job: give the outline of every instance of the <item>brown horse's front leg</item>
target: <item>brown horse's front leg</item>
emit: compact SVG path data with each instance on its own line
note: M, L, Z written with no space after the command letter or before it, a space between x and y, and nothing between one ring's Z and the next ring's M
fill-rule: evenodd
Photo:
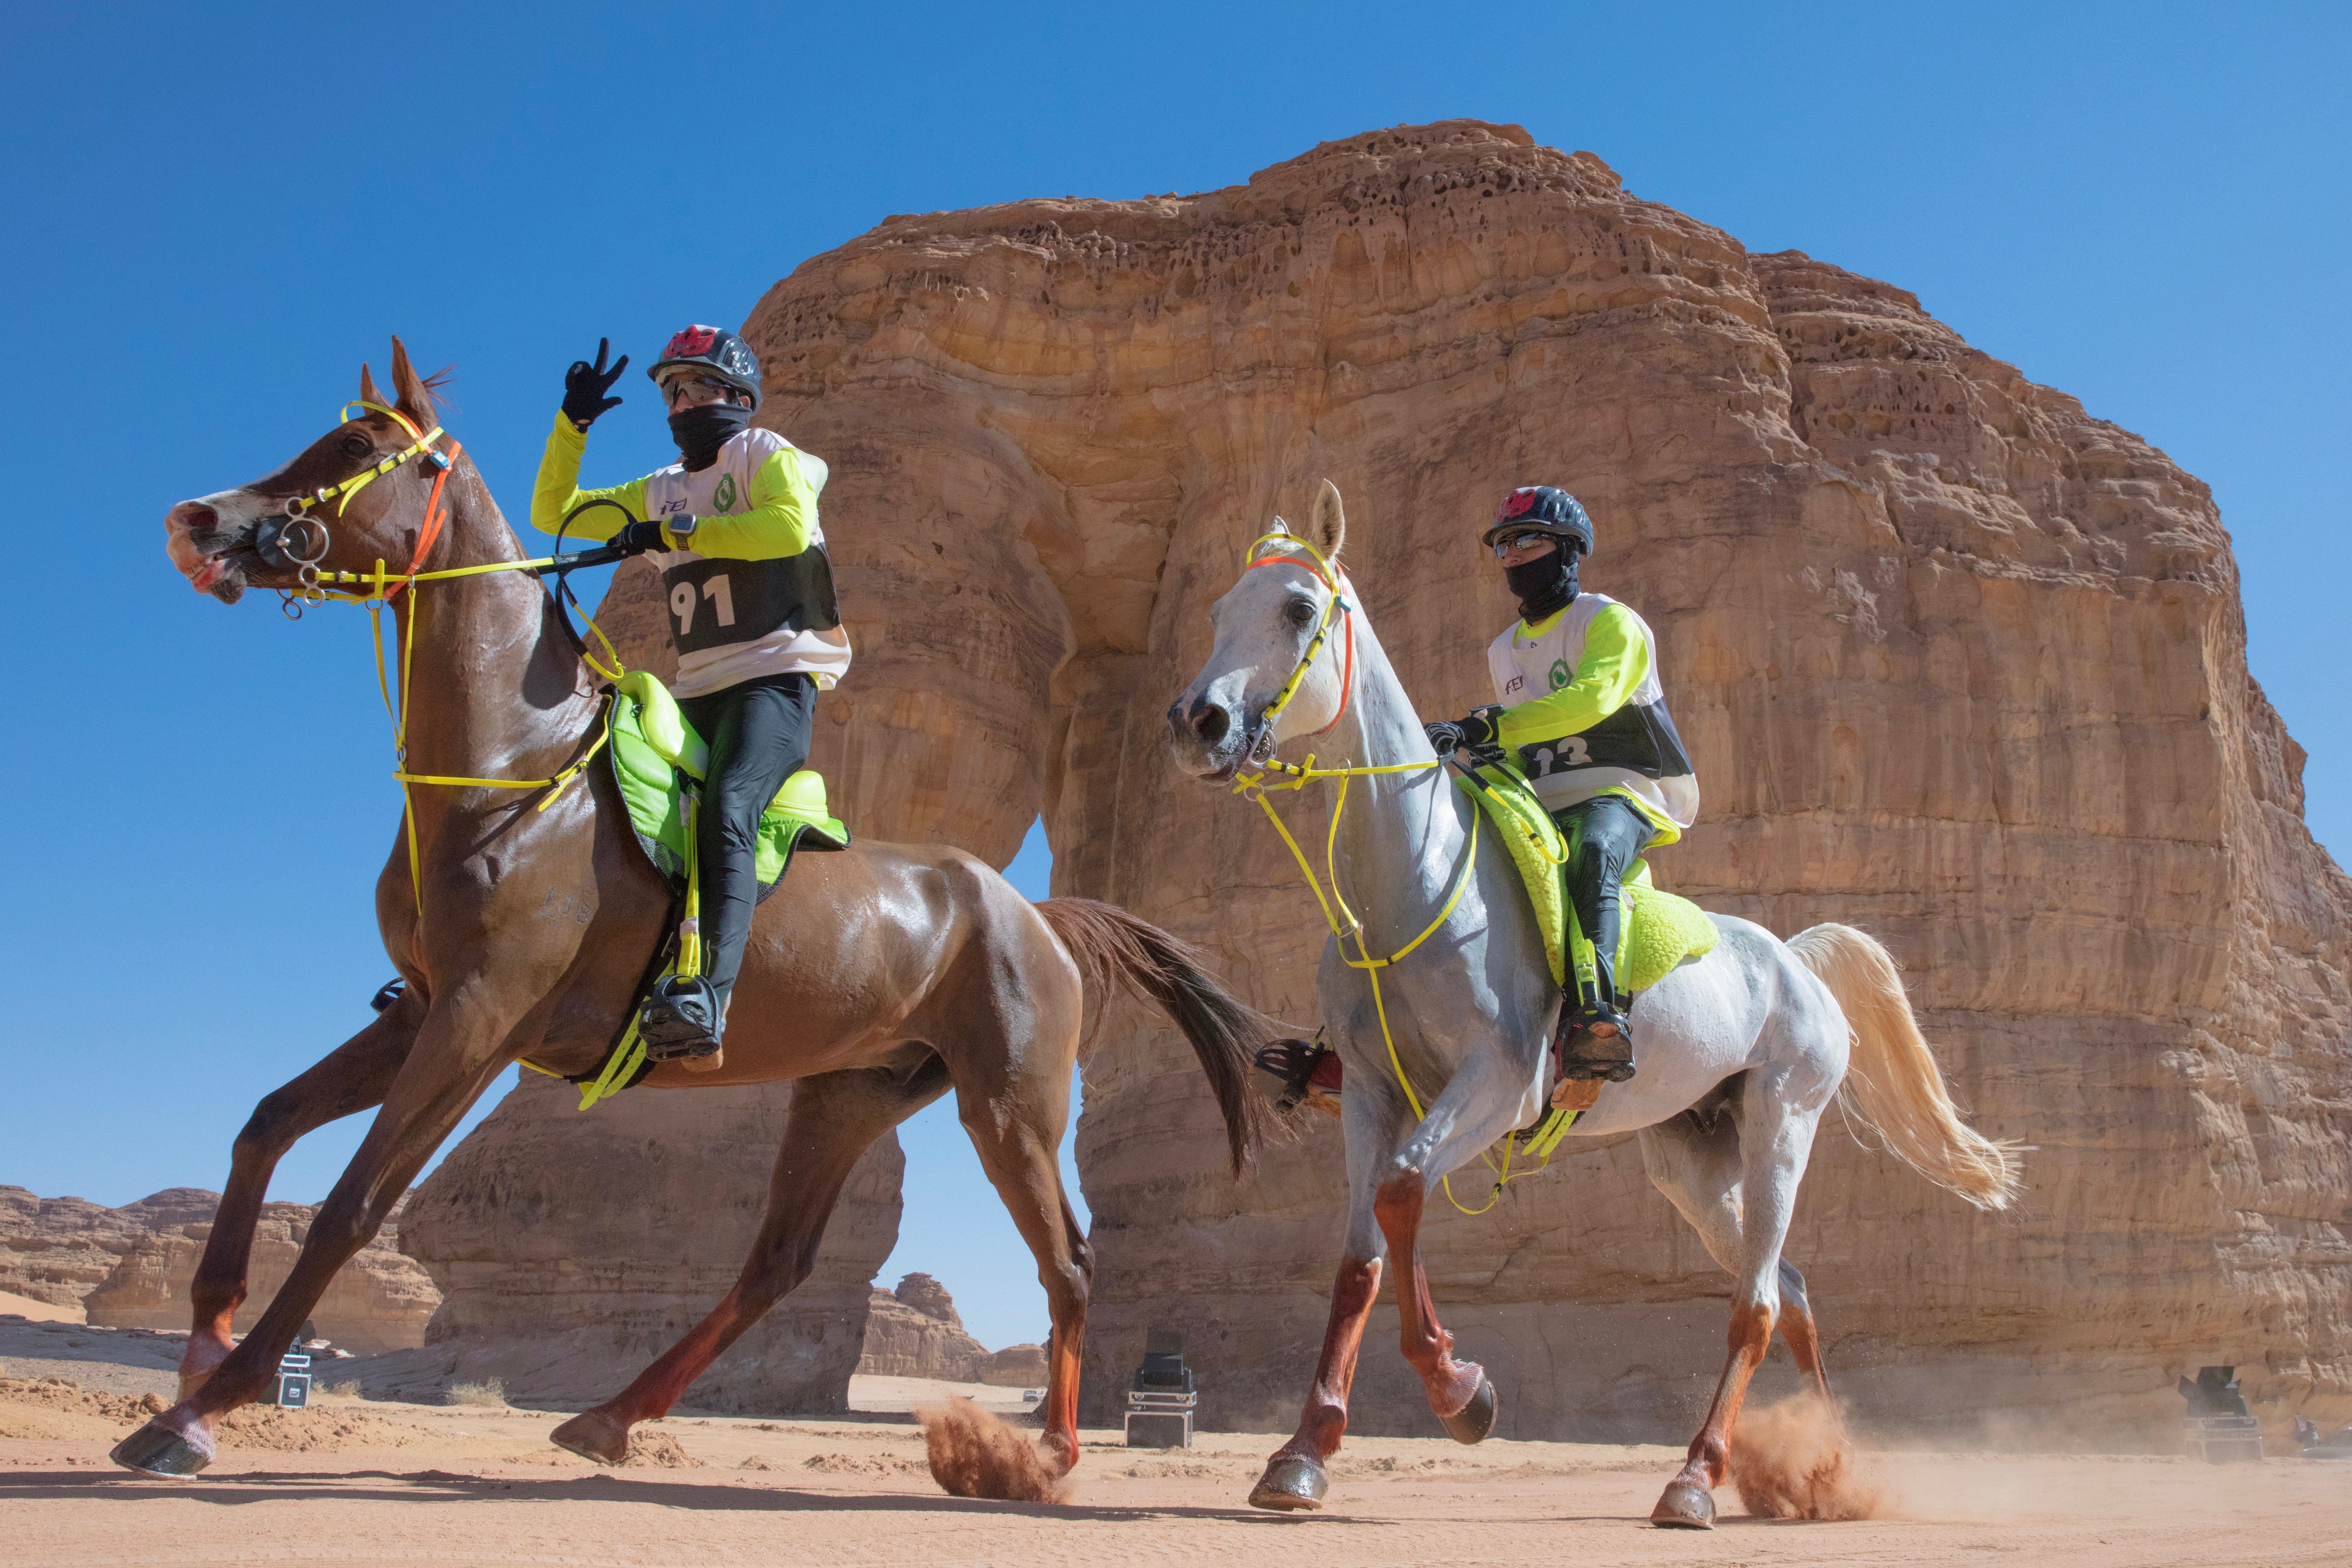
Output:
M338 1269L373 1237L425 1163L509 1059L490 1043L503 1038L513 1020L475 1018L465 1028L425 1026L387 1094L368 1135L312 1223L293 1269L255 1326L192 1394L118 1444L110 1456L124 1468L156 1476L186 1476L206 1468L215 1457L213 1427L221 1414L258 1398L271 1385L282 1356Z
M604 1464L618 1464L627 1456L631 1426L665 1415L715 1360L812 1270L829 1215L854 1165L877 1137L945 1092L948 1078L936 1058L901 1088L887 1071L859 1069L819 1075L796 1081L759 1235L736 1284L707 1316L613 1398L558 1426L550 1439L560 1447Z
M1407 1171L1384 1181L1376 1194L1374 1210L1392 1258L1400 1260L1397 1290L1402 1354L1424 1382L1430 1407L1457 1442L1478 1443L1492 1431L1496 1408L1493 1386L1477 1363L1457 1362L1452 1354L1453 1340L1437 1321L1418 1249L1418 1230L1428 1184L1419 1171Z
M1325 1465L1340 1446L1347 1423L1349 1399L1364 1328L1378 1291L1382 1268L1380 1259L1342 1258L1334 1284L1330 1311L1314 1379L1295 1436L1273 1458L1248 1500L1252 1506L1283 1512L1320 1508L1327 1486Z
M233 1317L247 1299L250 1252L255 1228L275 1166L294 1143L318 1127L379 1104L414 1042L423 1005L412 993L308 1070L262 1099L233 1145L231 1171L191 1288L192 1332L179 1369L180 1398L191 1396L233 1349Z

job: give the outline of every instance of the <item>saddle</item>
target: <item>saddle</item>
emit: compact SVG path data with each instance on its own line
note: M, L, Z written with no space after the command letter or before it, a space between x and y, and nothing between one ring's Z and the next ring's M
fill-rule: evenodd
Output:
M1564 988L1569 968L1569 933L1576 916L1564 893L1559 870L1567 855L1564 836L1528 788L1525 776L1507 762L1477 770L1483 789L1458 776L1455 781L1488 816L1509 851L1541 930L1551 977ZM1721 933L1700 908L1689 900L1654 887L1646 859L1636 861L1622 879L1619 947L1613 969L1629 995L1646 989L1684 962L1702 956L1716 948ZM1257 1053L1256 1067L1283 1085L1279 1102L1285 1110L1304 1104L1336 1115L1342 1075L1339 1058L1318 1037L1313 1040L1276 1040ZM1548 1155L1579 1112L1551 1111L1521 1134L1534 1152Z
M613 693L611 769L625 798L636 839L650 861L669 879L673 892L683 895L689 872L688 826L684 802L688 786L707 777L708 742L692 728L668 689L648 670L635 669L624 676ZM828 812L825 782L814 770L802 769L787 778L761 816L755 854L760 901L764 901L782 879L796 849L843 850L852 842L847 828Z
M1524 775L1507 762L1476 770L1484 789L1458 777L1455 782L1488 816L1517 866L1544 939L1549 967L1555 982L1564 986L1569 970L1569 932L1577 916L1564 896L1559 868L1568 854L1564 837L1529 788ZM1679 964L1712 951L1720 938L1718 930L1695 902L1655 888L1645 858L1629 868L1622 880L1619 945L1612 968L1620 985L1629 995L1645 990Z

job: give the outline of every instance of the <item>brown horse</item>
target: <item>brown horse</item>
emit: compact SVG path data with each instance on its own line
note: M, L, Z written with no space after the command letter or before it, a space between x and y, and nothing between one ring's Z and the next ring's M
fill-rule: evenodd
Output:
M733 1004L723 1066L698 1075L665 1064L644 1080L656 1089L797 1080L759 1236L736 1285L703 1321L612 1399L557 1427L555 1443L604 1463L625 1458L633 1423L661 1415L736 1338L807 1276L845 1176L874 1138L950 1089L984 1167L1035 1258L1053 1320L1042 1458L1057 1475L1076 1462L1076 1388L1092 1261L1056 1166L1085 1005L1116 984L1158 1003L1200 1056L1223 1115L1236 1173L1259 1141L1264 1107L1247 1083L1252 1048L1272 1026L1226 993L1175 939L1112 906L1071 899L1031 904L986 865L959 849L859 842L845 852L803 856L757 916ZM176 1404L116 1447L116 1462L148 1474L189 1475L211 1462L215 1418L259 1396L334 1272L363 1246L486 1086L518 1059L568 1077L595 1072L626 1014L672 908L668 889L635 843L617 787L600 760L542 811L546 790L413 787L417 878L397 842L375 886L380 931L407 989L375 1021L260 1103L235 1143L231 1173L191 1293L194 1319ZM195 587L234 604L247 588L298 589L302 557L323 571L431 570L526 559L478 474L453 442L419 439L436 428L434 394L394 339L390 405L362 369L362 409L265 480L176 505L165 519L169 556ZM406 681L406 769L420 773L543 781L580 761L596 736L601 697L569 625L533 575L499 572L417 584L391 601L415 652ZM311 1226L295 1268L251 1332L232 1345L257 1217L276 1162L306 1131L373 1106L376 1120ZM445 475L447 524L427 531L440 454L455 460ZM285 520L324 489L341 491L297 525ZM410 454L358 489L346 481Z

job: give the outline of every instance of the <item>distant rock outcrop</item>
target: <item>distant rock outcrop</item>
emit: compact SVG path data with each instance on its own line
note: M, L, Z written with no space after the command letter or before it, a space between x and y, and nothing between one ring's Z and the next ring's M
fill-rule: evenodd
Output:
M423 1268L397 1249L400 1207L375 1237L339 1270L310 1315L319 1333L341 1347L367 1354L419 1346L442 1296ZM189 1325L189 1287L213 1226L208 1221L155 1229L133 1245L84 1303L91 1325L122 1328L184 1329ZM257 1226L249 1269L247 1299L236 1316L235 1328L239 1333L251 1328L290 1271L319 1211L317 1205L266 1204Z
M0 1184L0 1290L59 1306L75 1306L107 1279L123 1256L157 1229L211 1220L220 1194L200 1189L171 1188L115 1209L77 1197L41 1198L24 1187ZM174 1327L187 1327L185 1308Z
M1039 1344L1024 1342L991 1353L977 1368L973 1380L990 1385L1043 1388L1047 1380L1048 1364L1045 1348Z
M980 1382L979 1373L991 1353L965 1330L946 1288L931 1276L919 1272L905 1275L895 1291L872 1290L863 1351L856 1371L863 1374L908 1376L962 1382Z

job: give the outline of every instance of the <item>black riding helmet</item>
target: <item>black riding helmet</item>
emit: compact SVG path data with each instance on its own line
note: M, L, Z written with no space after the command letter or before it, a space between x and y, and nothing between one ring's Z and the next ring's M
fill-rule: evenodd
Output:
M1538 532L1575 542L1577 555L1591 553L1595 542L1593 527L1584 509L1571 494L1556 487L1539 486L1520 487L1509 493L1496 508L1493 522L1482 535L1482 545L1492 546L1497 538L1508 533Z
M725 330L697 324L676 334L646 373L658 384L667 369L691 364L750 396L754 411L761 401L761 370L757 356L738 334Z

